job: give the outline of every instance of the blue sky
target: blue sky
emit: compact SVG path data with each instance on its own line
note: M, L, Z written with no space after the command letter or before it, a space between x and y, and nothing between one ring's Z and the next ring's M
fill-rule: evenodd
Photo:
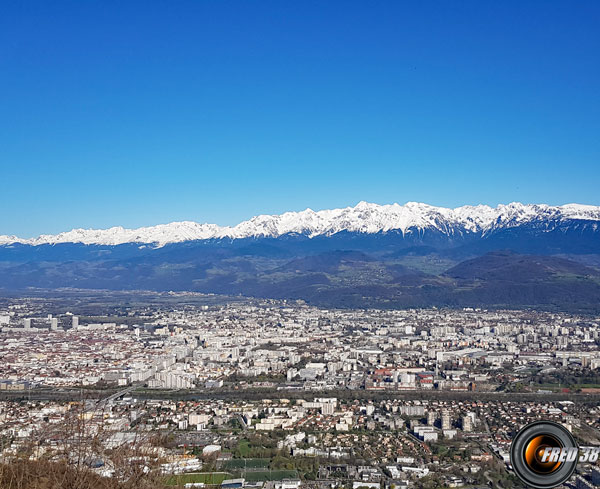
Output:
M26 237L79 227L138 226L181 220L234 224L256 214L354 205L361 200L383 203L417 201L446 206L483 203L527 202L600 204L600 2L506 1L407 2L403 1L163 1L76 1L70 2L0 2L0 158L2 185L0 195L0 233Z

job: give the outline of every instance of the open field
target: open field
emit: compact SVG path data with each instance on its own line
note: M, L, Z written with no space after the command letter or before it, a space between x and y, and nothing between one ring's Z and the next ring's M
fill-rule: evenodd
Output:
M175 475L168 478L166 482L166 486L172 486L183 485L187 483L203 483L211 485L214 484L220 484L224 480L233 477L232 474L225 472L213 472L211 473L190 473Z
M291 479L299 477L297 471L293 470L275 470L271 471L266 471L246 472L244 476L246 480L251 481L276 481L286 479Z
M250 458L246 459L233 459L228 461L224 464L224 468L228 470L257 469L264 469L268 468L269 462L271 460L264 458ZM249 452L249 446L247 441L245 444ZM240 446L242 443L240 441Z

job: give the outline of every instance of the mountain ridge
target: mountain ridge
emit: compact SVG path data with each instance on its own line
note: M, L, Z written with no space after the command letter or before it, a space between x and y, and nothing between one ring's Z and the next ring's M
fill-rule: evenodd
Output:
M73 243L114 246L129 243L152 245L160 247L173 243L215 239L274 238L295 234L313 238L319 236L328 236L343 232L366 234L386 233L392 231L407 234L434 231L450 237L477 234L483 236L528 224L535 224L543 228L550 229L570 221L590 224L595 232L600 222L600 206L577 204L567 204L560 206L552 206L545 204L524 204L516 202L491 207L486 205L464 206L453 208L438 207L410 201L402 206L396 203L382 205L361 201L356 206L315 211L309 208L298 212L287 212L277 215L259 215L233 226L221 226L213 224L182 221L131 229L118 226L105 229L75 229L54 235L41 235L36 238L25 239L14 236L0 235L0 245L7 246L18 244L34 246Z

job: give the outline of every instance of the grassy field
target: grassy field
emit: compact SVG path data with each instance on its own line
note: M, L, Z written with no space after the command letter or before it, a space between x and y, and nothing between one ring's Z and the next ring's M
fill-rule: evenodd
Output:
M183 485L187 483L200 482L211 485L219 485L224 479L236 478L233 474L226 472L215 472L213 473L189 473L171 476L166 479L166 486L172 486ZM271 471L265 470L261 471L245 472L244 474L240 474L239 477L243 477L248 481L273 481L297 478L298 474L296 470L275 470ZM267 459L249 459L261 464Z
M213 473L189 473L170 476L166 481L166 485L171 486L183 485L187 483L201 482L208 484L220 484L224 480L233 477L232 474L224 472L215 472Z
M268 468L269 462L270 460L266 458L249 458L247 459L233 459L228 461L224 464L224 468L230 470L237 470L247 468L247 469Z
M573 389L590 388L600 388L600 384L590 383L573 384L557 383L546 383L542 384L533 384L534 389L540 389L551 390L555 392L559 391L565 388Z
M240 440L238 443L238 447L240 455L245 458L246 456L247 458L250 453L250 446L248 440Z
M569 387L564 384L552 383L545 383L541 384L533 384L531 387L535 390L541 389L542 390L550 390L554 392L558 392L562 389L567 387Z
M297 478L298 474L296 470L274 470L272 471L268 471L246 472L244 476L247 481L275 481L285 479L290 479Z

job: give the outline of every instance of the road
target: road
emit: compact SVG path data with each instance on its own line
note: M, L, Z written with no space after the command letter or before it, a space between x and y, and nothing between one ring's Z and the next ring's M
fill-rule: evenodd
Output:
M124 396L129 393L134 391L140 386L134 385L133 385L129 387L110 395L104 399L100 399L97 403L97 405L104 404L105 404L112 401Z
M23 391L0 391L0 400L56 400L77 401L83 399L96 399L100 402L115 399L129 393L134 394L137 399L190 400L217 399L224 400L247 400L278 399L284 398L293 399L315 397L335 397L339 399L362 400L438 400L473 401L551 402L569 400L581 405L600 405L600 395L564 393L542 394L526 393L468 392L430 391L390 391L342 390L320 391L294 391L270 389L220 390L154 390L144 389L137 386L131 386L121 390L110 389L102 390L72 388L34 389Z

